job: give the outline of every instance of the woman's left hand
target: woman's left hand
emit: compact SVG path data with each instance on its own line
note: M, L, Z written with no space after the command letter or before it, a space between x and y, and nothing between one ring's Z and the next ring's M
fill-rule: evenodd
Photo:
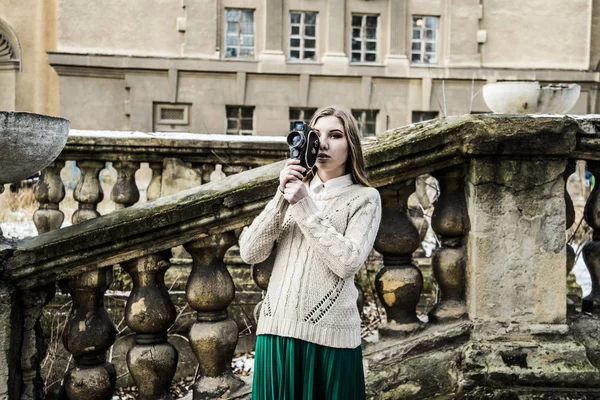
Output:
M304 183L300 180L293 181L288 181L285 186L284 193L284 197L289 203L293 205L307 196L308 192L306 187Z

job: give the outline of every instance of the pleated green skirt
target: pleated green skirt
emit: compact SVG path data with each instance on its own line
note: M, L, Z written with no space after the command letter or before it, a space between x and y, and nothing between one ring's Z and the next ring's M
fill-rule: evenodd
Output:
M342 349L323 346L297 339L272 335L258 335L256 345L252 396L252 400L365 400L365 394L364 375L362 361L362 350L360 346L353 349Z

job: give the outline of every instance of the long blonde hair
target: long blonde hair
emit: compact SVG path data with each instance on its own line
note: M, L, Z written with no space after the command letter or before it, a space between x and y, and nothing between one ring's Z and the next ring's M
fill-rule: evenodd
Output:
M352 114L344 108L337 106L329 106L318 109L312 117L309 125L313 128L321 117L330 116L336 116L344 128L348 144L348 158L346 162L346 173L349 173L355 183L359 183L365 186L371 186L366 174L361 143L361 135L356 121ZM307 174L303 181L308 182L313 178L317 170L316 164Z

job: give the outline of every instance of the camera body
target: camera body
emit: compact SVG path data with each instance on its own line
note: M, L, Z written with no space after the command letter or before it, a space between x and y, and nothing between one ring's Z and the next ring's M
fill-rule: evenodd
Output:
M290 149L290 158L300 160L300 165L309 170L314 166L316 162L320 144L318 136L314 130L307 124L302 121L295 121L293 125L293 130L287 135L287 142Z

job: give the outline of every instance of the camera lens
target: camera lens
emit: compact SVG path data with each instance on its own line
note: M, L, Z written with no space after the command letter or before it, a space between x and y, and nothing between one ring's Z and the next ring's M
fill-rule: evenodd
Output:
M303 142L303 137L300 133L296 132L292 132L288 135L287 140L287 142L289 146L294 147L298 147L302 146Z

